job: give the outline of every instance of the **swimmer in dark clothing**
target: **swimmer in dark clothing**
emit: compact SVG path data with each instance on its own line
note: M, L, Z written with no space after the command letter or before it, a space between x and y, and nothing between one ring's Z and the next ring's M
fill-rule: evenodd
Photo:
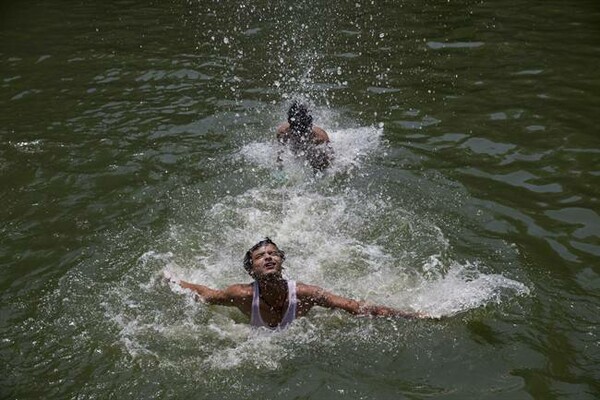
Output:
M313 119L306 105L295 102L289 107L287 122L280 125L277 129L277 139L283 145L287 145L296 156L304 156L315 173L322 171L329 166L333 157L333 151L330 145L330 140L328 134L321 128L312 124ZM277 160L281 161L280 156Z
M315 306L343 310L351 314L361 316L370 316L412 318L429 318L426 314L399 310L384 306L368 304L333 294L320 287L286 280L282 275L282 264L285 259L284 253L269 238L265 238L248 250L244 259L244 268L255 281L248 284L234 284L223 290L214 289L201 285L183 281L175 278L167 271L163 272L165 279L193 292L199 300L212 304L237 307L240 311L249 317L252 325L256 327L284 328L296 318L304 316Z

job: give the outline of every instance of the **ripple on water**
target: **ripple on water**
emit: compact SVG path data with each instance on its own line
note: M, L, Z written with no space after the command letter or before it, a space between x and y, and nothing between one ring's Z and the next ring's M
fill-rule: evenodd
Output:
M484 138L472 137L463 142L459 147L462 148L467 148L472 151L479 154L485 154L493 156L505 154L516 148L516 145L509 143L500 143Z
M477 41L471 42L444 42L428 41L427 46L431 49L435 50L444 49L472 49L482 47L486 43Z
M524 189L536 193L559 193L563 192L563 188L561 184L556 183L540 184L531 183L533 181L545 179L535 175L528 171L520 170L503 174L496 174L488 173L476 168L463 168L459 170L465 174L488 179Z

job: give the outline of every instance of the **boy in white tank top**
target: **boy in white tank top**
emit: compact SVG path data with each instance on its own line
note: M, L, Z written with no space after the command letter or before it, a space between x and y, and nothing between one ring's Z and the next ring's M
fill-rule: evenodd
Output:
M234 284L222 290L214 289L201 285L175 279L168 271L164 271L165 278L169 281L194 292L196 298L208 303L236 307L250 318L251 325L255 327L265 327L271 329L282 329L290 325L295 318L304 317L315 305L332 309L341 309L355 315L412 318L429 318L425 314L417 312L409 312L378 305L372 305L339 296L326 291L320 287L287 280L283 278L282 273L285 255L270 238L265 238L247 251L244 260L244 269L254 278L254 282L247 284Z

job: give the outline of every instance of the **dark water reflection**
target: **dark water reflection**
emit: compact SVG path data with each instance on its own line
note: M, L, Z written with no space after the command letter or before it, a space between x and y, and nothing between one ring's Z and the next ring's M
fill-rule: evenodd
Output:
M598 136L600 81L596 66L600 48L600 9L595 2L436 2L413 4L394 2L263 2L5 1L0 6L0 107L1 260L0 397L13 398L178 398L193 394L200 397L413 398L556 398L591 399L599 397L598 294L600 287L600 140ZM445 298L464 313L436 323L364 322L322 313L301 322L289 336L251 340L240 315L188 304L155 281L160 269L175 265L193 277L221 286L242 279L236 268L228 269L263 226L250 224L247 237L239 232L252 214L272 218L265 224L296 252L330 268L295 271L303 278L319 278L350 295L368 294L346 276L384 288L401 288L403 297L375 298L443 310ZM339 164L352 159L333 176L317 182L291 181L281 190L268 173L271 134L293 96L307 99L338 146ZM331 238L313 259L302 248L304 233ZM472 285L483 282L498 290L481 302ZM399 262L406 271L385 283L387 262ZM500 275L529 289L512 296ZM328 204L328 212L314 217L313 204ZM249 160L246 150L259 149L256 161ZM274 195L283 200L270 215ZM374 145L363 137L382 135Z

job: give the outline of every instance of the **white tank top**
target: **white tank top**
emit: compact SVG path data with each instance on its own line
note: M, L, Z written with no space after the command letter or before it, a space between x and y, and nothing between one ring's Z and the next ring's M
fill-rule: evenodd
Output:
M277 327L271 327L263 321L260 312L260 299L259 286L257 281L253 281L253 298L250 324L254 327L265 327L271 329L281 329L285 328L292 323L296 316L297 302L296 289L296 285L295 281L288 280L288 306L281 322Z

